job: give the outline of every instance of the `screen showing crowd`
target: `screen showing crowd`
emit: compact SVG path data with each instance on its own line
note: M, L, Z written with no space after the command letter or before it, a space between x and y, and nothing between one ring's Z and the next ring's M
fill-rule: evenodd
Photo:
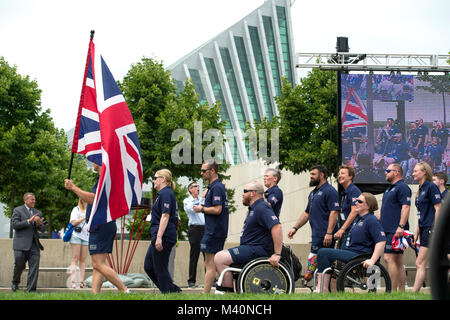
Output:
M354 166L356 171L355 183L385 183L385 170L389 164L396 162L402 166L404 179L408 183L413 183L412 171L417 162L425 161L430 164L433 172L444 172L448 176L450 172L450 154L448 144L448 128L450 100L450 95L449 91L450 83L448 75L419 75L369 74L341 74L341 81L341 159L342 163Z

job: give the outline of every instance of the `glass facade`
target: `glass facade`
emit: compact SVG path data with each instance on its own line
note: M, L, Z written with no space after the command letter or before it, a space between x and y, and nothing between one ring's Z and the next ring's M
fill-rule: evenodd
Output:
M230 149L232 154L233 160L235 164L240 163L240 159L237 148L236 140L233 134L233 128L230 119L226 102L221 85L219 79L216 67L215 66L214 59L205 57L204 60L208 74L214 96L216 100L221 102L220 109L220 115L222 120L227 122L225 126L226 132L226 138L233 141L230 144Z
M271 120L273 116L272 107L272 100L269 93L268 81L266 76L265 67L261 45L259 38L258 31L257 27L249 26L248 28L249 30L251 41L254 57L254 59L256 66L264 103L264 109L266 114L266 118Z
M284 75L295 86L295 52L290 32L290 11L291 1L285 0L266 0L262 5L235 24L168 67L180 90L187 77L191 78L199 98L200 105L208 101L211 106L216 101L221 101L220 116L222 120L227 122L225 137L226 141L224 157L233 164L237 164L254 159L249 151L249 142L245 135L246 123L256 124L261 121L263 115L270 121L277 112L277 106L273 96L281 96L282 84L281 80Z
M288 21L287 23L285 8L280 6L276 6L277 15L281 46L282 48L282 55L284 64L285 74L288 81L294 86L293 78L292 69L292 64L290 52L289 38L288 29Z
M255 92L254 85L252 80L248 58L245 48L244 41L243 37L234 36L234 40L236 48L241 69L249 103L250 109L252 113L253 119L254 121L259 122L261 121L261 117L258 108L258 104Z
M228 48L220 47L220 52L225 72L230 90L237 117L240 129L245 131L245 125L247 120L246 120L242 102L237 83L235 73L232 64L230 54Z
M266 39L269 56L272 73L274 85L276 92L276 96L281 97L281 78L280 73L277 56L275 40L274 32L273 31L272 18L268 16L263 16L263 21Z
M189 69L189 73L190 75L195 88L195 90L198 95L200 105L201 105L207 102L206 94L205 93L201 80L199 71L196 69Z

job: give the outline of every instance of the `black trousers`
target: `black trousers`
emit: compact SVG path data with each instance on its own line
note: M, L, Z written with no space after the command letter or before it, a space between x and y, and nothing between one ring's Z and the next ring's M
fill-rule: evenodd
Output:
M175 284L174 284L169 272L168 267L171 250L175 243L168 242L163 239L162 241L163 251L157 251L156 249L154 240L152 240L147 252L144 262L144 269L147 274L154 283L159 289L163 293L177 292L181 292L181 289Z
M25 268L27 261L29 266L27 281L27 291L32 292L36 290L38 278L39 271L40 255L40 250L37 245L34 240L30 251L14 250L14 260L15 258L13 277L12 284L19 285L22 273Z
M188 284L191 283L195 284L196 280L197 269L197 265L200 253L200 243L203 237L205 228L204 225L190 225L188 232L188 238L190 245L190 254L189 269ZM204 252L203 257L205 258Z

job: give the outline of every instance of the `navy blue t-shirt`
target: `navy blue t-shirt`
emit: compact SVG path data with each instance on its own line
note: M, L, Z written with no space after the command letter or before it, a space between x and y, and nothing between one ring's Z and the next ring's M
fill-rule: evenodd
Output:
M324 237L327 231L330 212L333 211L339 211L340 209L339 203L338 194L335 188L333 187L326 181L319 189L316 188L312 190L308 197L308 203L305 212L309 214L309 221L312 231L312 237ZM337 229L337 226L335 226L334 233Z
M262 198L255 201L249 208L240 240L240 245L246 245L260 247L266 251L261 254L270 255L273 247L273 241L271 233L271 230L273 226L280 223L278 218L269 204L265 202L263 198Z
M205 214L205 234L209 235L216 238L226 238L228 233L229 216L229 212L228 201L225 186L221 183L220 179L215 179L210 185L206 194L204 206L206 207L210 207L218 205L222 205L222 212L218 215Z
M441 202L441 194L437 186L433 183L429 181L425 181L419 189L419 195L416 197L415 204L417 208L417 213L419 221L419 227L429 227L433 226L435 218L435 210L434 205Z
M381 213L381 223L383 228L386 233L392 233L396 231L400 222L401 214L401 210L403 205L411 205L411 190L408 186L403 180L399 180L394 184L389 186L384 193L382 200ZM404 229L409 229L409 225L408 222Z
M283 201L283 194L282 190L277 186L279 185L275 185L265 191L265 195L267 200L270 204L276 216L279 217L280 215L281 208Z
M170 242L175 243L177 240L178 212L177 202L173 191L168 185L159 191L158 196L155 202L152 207L151 212L151 225L150 229L152 238L152 242L156 240L162 214L165 213L169 214L169 220L167 226L163 235L163 239Z
M344 222L347 219L351 211L351 207L356 205L356 202L357 198L361 195L361 191L357 186L352 183L343 191L342 195L341 208L341 218Z
M369 253L369 254L373 253L375 246L378 242L386 241L386 237L381 224L380 223L373 213L369 213L362 216L357 216L349 232L349 235L347 239L346 249L360 254Z

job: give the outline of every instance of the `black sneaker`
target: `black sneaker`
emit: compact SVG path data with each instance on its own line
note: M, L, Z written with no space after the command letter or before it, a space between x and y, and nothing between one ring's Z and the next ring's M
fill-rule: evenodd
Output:
M189 288L195 288L196 286L194 282L189 282L188 285Z

